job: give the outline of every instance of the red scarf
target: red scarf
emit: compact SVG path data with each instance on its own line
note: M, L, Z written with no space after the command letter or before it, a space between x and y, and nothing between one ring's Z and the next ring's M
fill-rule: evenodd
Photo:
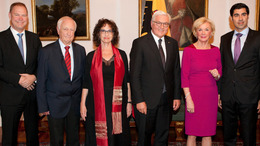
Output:
M96 138L97 146L108 146L107 126L106 113L105 105L104 88L103 80L102 63L102 50L100 45L95 52L92 60L92 64L90 72L91 80L92 78L94 96L95 116L95 122ZM112 49L114 54L114 63L115 69L114 76L114 80L112 108L112 117L113 129L112 134L118 134L122 133L122 115L121 117L122 109L122 85L124 77L125 72L124 63L118 49L116 48L112 45Z

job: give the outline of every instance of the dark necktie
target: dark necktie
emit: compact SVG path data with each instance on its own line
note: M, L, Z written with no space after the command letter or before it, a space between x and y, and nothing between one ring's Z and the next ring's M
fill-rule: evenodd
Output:
M159 44L159 50L162 62L163 66L164 70L165 68L165 57L162 46L161 42L162 44L162 39L160 39L158 40ZM163 88L163 89L162 93L166 92L166 87L164 83Z
M19 33L17 34L19 37L18 42L18 46L20 51L23 58L24 60L24 56L23 45L23 38L22 40L23 33Z
M67 67L68 72L71 78L71 60L69 50L70 46L65 46L65 51L66 49L65 54L65 63Z
M235 34L237 35L236 42L235 40L234 53L234 63L236 64L240 55L241 51L241 44L240 37L244 34L239 33Z
M159 44L159 50L162 62L164 69L165 67L165 57L162 46L161 42L162 44L162 39L160 39L158 40Z

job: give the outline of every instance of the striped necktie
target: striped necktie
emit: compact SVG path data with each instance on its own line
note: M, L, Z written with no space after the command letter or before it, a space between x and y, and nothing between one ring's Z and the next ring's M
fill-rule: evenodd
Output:
M65 54L65 62L68 72L71 78L71 60L69 50L70 46L65 46L65 51L66 49Z

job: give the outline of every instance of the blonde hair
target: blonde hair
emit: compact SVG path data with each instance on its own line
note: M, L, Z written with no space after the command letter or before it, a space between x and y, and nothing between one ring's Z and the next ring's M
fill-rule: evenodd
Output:
M213 21L205 17L202 17L198 18L198 19L194 21L192 28L193 35L197 38L197 36L196 32L199 27L203 24L205 23L209 23L211 28L212 33L211 31L211 36L214 36L215 30L215 25Z

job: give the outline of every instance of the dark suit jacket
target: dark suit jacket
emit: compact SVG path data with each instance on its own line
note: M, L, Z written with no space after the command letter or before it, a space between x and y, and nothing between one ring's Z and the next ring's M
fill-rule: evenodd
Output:
M133 103L136 104L145 101L149 110L157 106L160 100L163 90L164 82L166 86L167 96L168 96L170 105L172 105L172 99L180 99L181 86L180 85L180 71L179 50L177 41L165 35L166 51L166 61L165 70L164 70L160 56L158 48L154 39L151 33L150 33L142 37L138 38L133 41L132 48L130 54L130 72L132 96Z
M80 104L82 88L82 83L84 71L86 57L85 48L75 43L72 43L74 58L74 72L73 77L71 82L70 77L68 73L58 40L57 41L46 46L39 51L37 81L37 97L38 107L39 113L50 111L50 115L55 118L61 118L65 117L71 108L75 111L75 113L79 115Z
M26 41L27 52L26 61L26 65L25 65L21 54L16 41L9 27L8 29L0 33L0 104L3 105L17 105L22 102L21 101L25 93L29 95L33 95L35 99L35 90L31 91L26 91L28 90L19 85L20 73L24 73L33 74L36 76L37 66L37 61L38 51L40 47L41 49L41 42L36 34L33 33L28 31L25 31Z
M250 29L243 48L239 58L235 65L234 63L231 50L231 46L232 38L234 31L229 32L221 37L221 43L220 47L223 70L222 72L223 74L220 81L220 91L221 97L220 95L222 101L230 101L233 94L235 92L238 101L243 104L255 104L259 100L260 84L260 36L259 32L254 31Z

